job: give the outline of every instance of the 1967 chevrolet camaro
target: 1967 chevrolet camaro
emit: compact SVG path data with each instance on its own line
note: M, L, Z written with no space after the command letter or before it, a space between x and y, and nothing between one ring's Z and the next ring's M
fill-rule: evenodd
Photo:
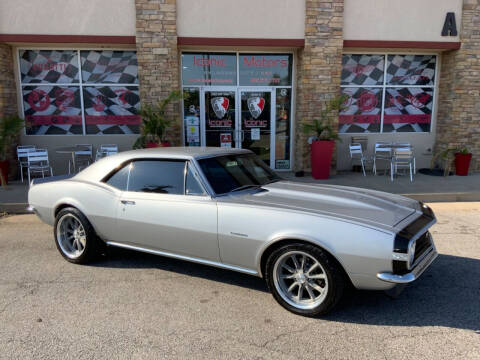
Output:
M416 280L438 255L428 229L437 221L429 206L404 197L370 190L329 185L303 184L283 180L250 151L237 149L192 148L160 148L124 152L102 159L69 179L30 185L29 205L43 221L54 226L56 246L65 259L73 263L84 264L95 258L105 245L114 246L191 261L263 277L276 300L283 306L294 313L310 316L325 314L338 303L348 285L359 289L388 290Z

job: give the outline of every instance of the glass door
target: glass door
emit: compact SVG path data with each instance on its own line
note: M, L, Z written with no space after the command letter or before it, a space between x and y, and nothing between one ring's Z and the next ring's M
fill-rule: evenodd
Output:
M204 110L205 132L205 138L204 142L205 146L218 147L237 147L236 139L238 138L236 112L236 89L214 90L208 90L204 90L204 94L203 98L204 102L203 106Z
M255 153L270 167L274 168L274 137L272 131L275 127L274 106L273 90L270 88L257 88L253 89L239 89L239 122L238 126L239 130L239 147L251 150Z

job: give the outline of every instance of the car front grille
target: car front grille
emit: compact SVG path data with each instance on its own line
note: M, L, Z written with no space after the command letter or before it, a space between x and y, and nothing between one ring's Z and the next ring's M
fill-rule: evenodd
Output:
M430 233L428 231L416 240L416 244L414 257L413 264L416 264L417 260L430 249L432 245L432 241Z

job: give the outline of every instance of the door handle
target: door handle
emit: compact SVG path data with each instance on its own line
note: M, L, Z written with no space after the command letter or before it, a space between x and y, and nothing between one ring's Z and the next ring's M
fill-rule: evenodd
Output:
M123 200L121 200L121 203L125 205L135 205L135 201Z

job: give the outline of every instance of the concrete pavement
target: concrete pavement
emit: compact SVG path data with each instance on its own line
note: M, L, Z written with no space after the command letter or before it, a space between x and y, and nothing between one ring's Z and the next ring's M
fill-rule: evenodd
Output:
M410 286L396 299L391 299L378 292L357 292L339 309L324 319L310 319L290 314L276 303L261 279L237 273L145 254L116 250L107 257L90 266L77 266L64 261L55 248L51 228L30 214L0 218L0 359L88 359L97 358L140 359L159 358L234 359L453 359L480 359L480 203L432 203L438 218L433 233L440 256L420 280Z

